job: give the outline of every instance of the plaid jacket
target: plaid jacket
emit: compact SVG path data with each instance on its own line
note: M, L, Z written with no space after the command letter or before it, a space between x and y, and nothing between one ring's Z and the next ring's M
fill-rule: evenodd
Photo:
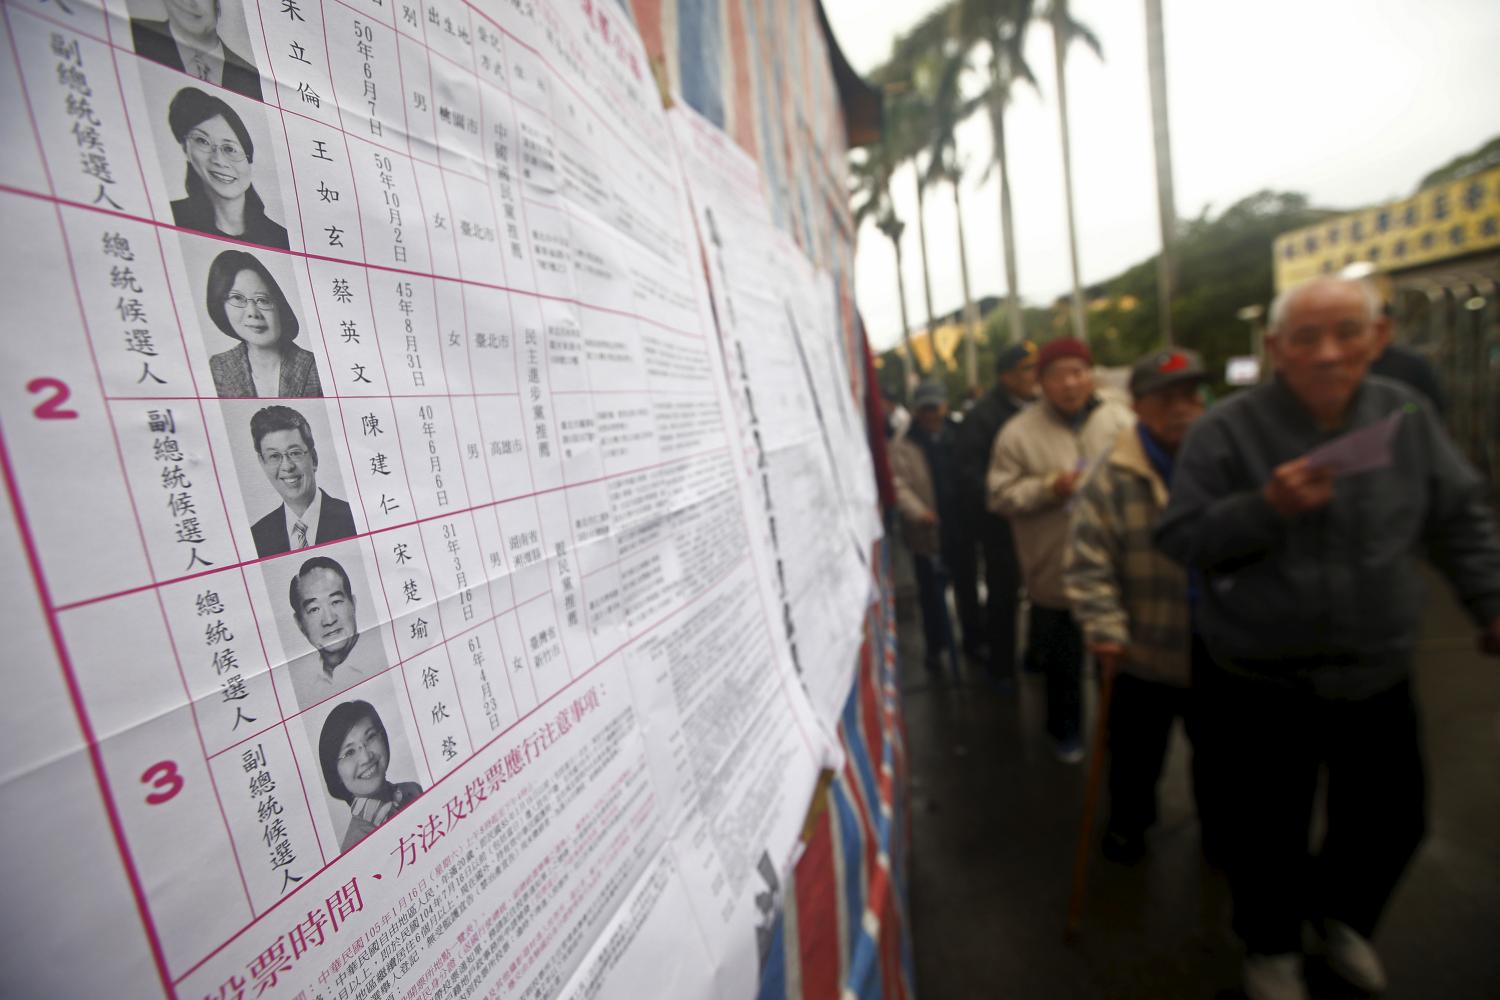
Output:
M1190 681L1191 629L1186 570L1154 548L1152 532L1168 500L1167 488L1150 463L1134 426L1121 432L1107 458L1080 491L1072 512L1070 541L1064 559L1063 586L1088 642L1119 642L1128 650L1120 669L1146 680L1184 686Z

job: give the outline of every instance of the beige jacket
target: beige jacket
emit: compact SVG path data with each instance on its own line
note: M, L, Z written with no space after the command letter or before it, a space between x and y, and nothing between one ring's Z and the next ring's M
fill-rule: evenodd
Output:
M935 523L923 523L922 518L937 511L936 493L927 459L919 446L908 438L909 428L891 442L889 453L897 508L903 516L904 537L912 551L920 555L936 555L940 548L939 526Z
M1052 609L1065 609L1070 606L1062 581L1063 557L1069 534L1070 505L1052 491L1058 475L1081 468L1087 476L1112 446L1122 429L1134 424L1134 415L1126 406L1101 398L1076 432L1044 399L1006 423L994 444L985 488L988 510L1009 518L1027 590L1033 603Z

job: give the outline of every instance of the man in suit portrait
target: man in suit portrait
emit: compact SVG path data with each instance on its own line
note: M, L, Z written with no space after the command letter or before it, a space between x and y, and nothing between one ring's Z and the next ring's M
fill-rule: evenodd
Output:
M257 457L268 480L285 502L251 526L258 556L265 557L353 536L357 533L349 504L319 489L316 480L318 458L309 423L298 411L283 405L272 405L258 411L251 417L250 428Z
M132 18L131 25L134 48L139 55L172 69L178 70L210 84L223 87L259 101L262 97L259 71L250 61L229 49L219 36L220 0L162 0L168 17L162 21Z
M289 584L289 602L298 628L317 653L295 659L290 668L293 687L300 706L305 709L385 670L388 665L384 649L377 635L373 633L365 640L357 628L355 597L349 576L340 563L324 555L306 560Z

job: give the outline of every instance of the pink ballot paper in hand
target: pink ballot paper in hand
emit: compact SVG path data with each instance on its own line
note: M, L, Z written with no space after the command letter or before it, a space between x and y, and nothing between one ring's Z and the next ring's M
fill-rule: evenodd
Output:
M1392 463L1391 443L1402 416L1402 411L1398 411L1378 422L1345 434L1309 452L1305 457L1311 467L1328 469L1336 478L1386 468Z

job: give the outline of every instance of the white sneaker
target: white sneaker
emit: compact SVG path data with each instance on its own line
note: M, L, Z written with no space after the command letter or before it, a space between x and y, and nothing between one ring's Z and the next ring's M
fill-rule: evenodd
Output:
M1328 919L1324 924L1327 963L1334 972L1351 985L1365 992L1373 994L1383 992L1387 985L1387 978L1379 957L1370 941L1346 924Z
M1309 996L1302 972L1300 955L1293 953L1272 955L1250 955L1244 960L1243 983L1244 991L1249 1000L1308 1000Z

